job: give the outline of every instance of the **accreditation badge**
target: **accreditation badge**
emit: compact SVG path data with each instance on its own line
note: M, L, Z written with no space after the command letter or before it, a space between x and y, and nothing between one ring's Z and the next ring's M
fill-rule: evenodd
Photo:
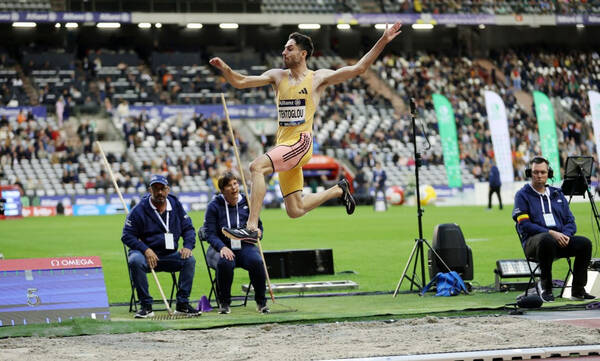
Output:
M552 213L544 213L544 220L547 227L552 227L556 225L556 223L554 217Z
M176 249L175 248L174 238L172 233L166 233L164 234L165 242L165 249L172 250Z

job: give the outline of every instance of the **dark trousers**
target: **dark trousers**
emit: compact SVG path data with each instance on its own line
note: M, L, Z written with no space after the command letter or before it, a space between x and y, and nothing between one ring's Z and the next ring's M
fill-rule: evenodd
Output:
M540 266L542 286L545 290L551 290L552 286L552 264L555 258L575 257L575 261L573 267L573 279L572 292L577 293L581 292L587 283L587 270L591 257L592 246L591 242L588 238L581 236L571 236L567 247L560 247L555 239L548 232L538 234L529 238L526 243L525 248L526 255L537 260Z
M195 260L193 255L186 259L181 259L181 255L179 251L166 255L158 255L159 259L155 271L158 272L179 272L178 291L176 297L178 303L188 303L192 287L195 269ZM147 275L150 271L145 257L139 250L130 250L128 256L128 261L132 276L141 305L151 305L153 300L148 290L148 284Z
M253 285L255 296L255 301L260 304L265 303L266 279L262 258L257 247L253 245L242 243L242 249L238 250L233 250L235 257L233 261L230 261L225 258L220 257L219 252L210 247L207 253L207 258L213 261L209 261L210 266L216 268L216 277L218 292L219 304L231 304L231 287L234 275L234 268L240 267L248 271L251 284ZM212 264L214 261L216 265Z
M492 209L492 195L495 193L497 195L499 203L499 209L503 209L502 202L500 191L501 186L491 186L491 184L489 188L488 201L488 208Z

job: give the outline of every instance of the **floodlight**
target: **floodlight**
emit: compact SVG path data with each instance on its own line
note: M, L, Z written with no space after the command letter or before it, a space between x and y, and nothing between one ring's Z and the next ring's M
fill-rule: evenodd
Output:
M434 25L432 24L412 24L412 28L415 30L429 30L434 28Z
M315 30L320 29L321 25L319 24L307 23L305 24L299 24L298 27L299 29L306 30Z
M97 28L108 29L115 29L120 28L121 24L120 23L112 22L99 22L101 23L97 23L96 26Z
M240 26L236 23L222 23L218 26L222 29L236 29Z
M12 25L13 27L26 28L32 28L36 27L37 24L34 22L13 22Z

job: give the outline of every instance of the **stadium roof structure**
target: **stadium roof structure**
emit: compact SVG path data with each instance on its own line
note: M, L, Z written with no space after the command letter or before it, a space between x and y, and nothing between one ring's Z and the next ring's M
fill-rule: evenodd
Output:
M86 23L91 24L103 22L111 22L123 24L132 23L153 23L185 25L191 23L211 24L232 23L243 25L296 25L304 23L314 23L324 25L346 24L355 25L367 25L389 23L400 21L405 24L425 24L454 26L459 25L489 25L512 26L518 25L541 26L574 25L578 24L593 25L600 25L600 15L592 14L554 15L532 15L454 14L378 13L327 13L323 14L305 13L291 13L284 16L280 13L204 13L186 12L182 13L172 12L43 12L12 11L14 12L0 12L0 23L30 22L41 23Z

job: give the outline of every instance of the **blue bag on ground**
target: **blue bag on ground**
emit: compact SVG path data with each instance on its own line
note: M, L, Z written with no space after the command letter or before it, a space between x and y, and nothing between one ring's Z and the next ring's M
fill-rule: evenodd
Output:
M439 272L422 290L420 295L424 295L431 287L435 282L437 291L436 296L453 296L458 295L461 291L468 295L468 291L464 282L458 273L453 271L446 273Z

